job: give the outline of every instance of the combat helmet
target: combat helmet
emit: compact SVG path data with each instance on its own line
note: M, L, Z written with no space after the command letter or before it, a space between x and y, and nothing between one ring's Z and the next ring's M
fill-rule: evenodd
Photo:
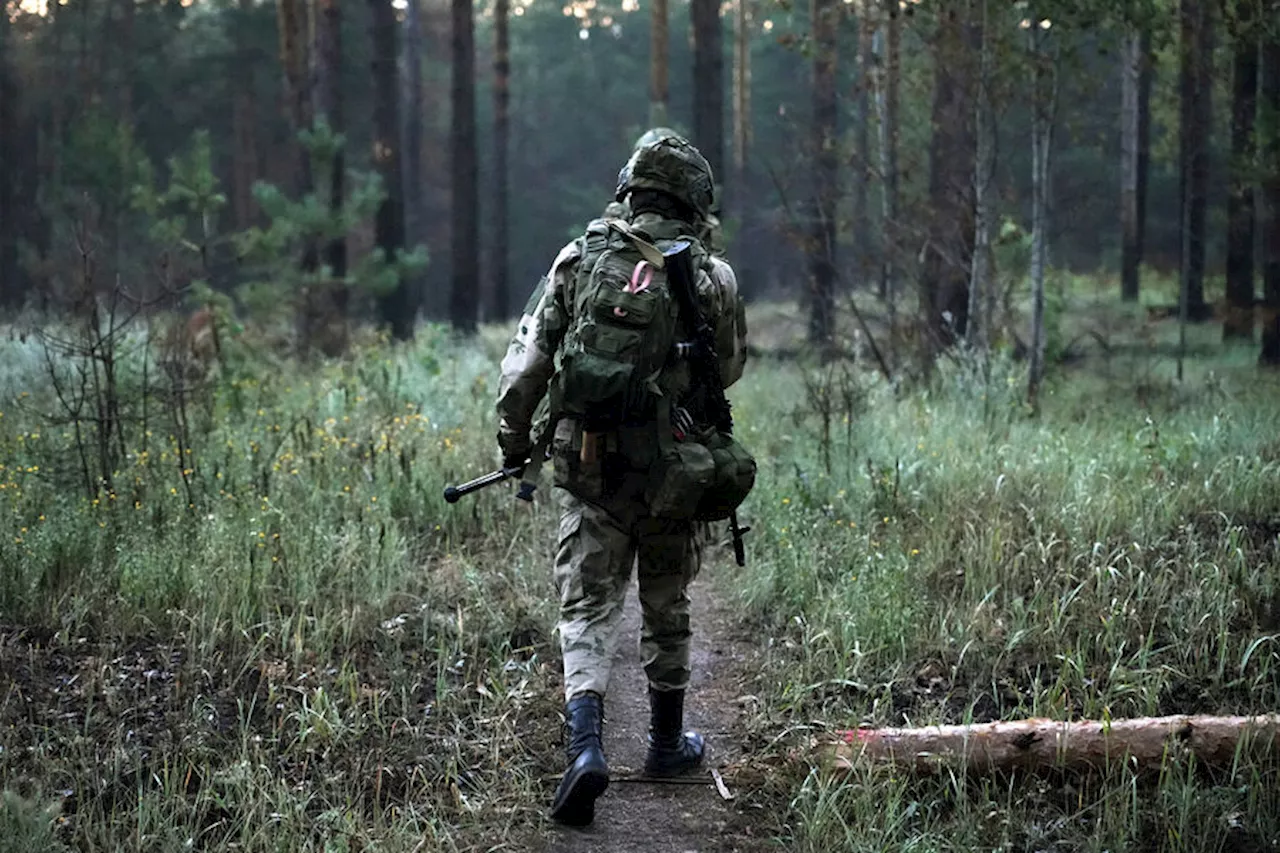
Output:
M691 209L699 219L705 219L711 211L714 201L714 180L709 163L693 145L677 134L660 138L652 144L637 148L619 174L615 200L624 201L632 190L651 189L667 193Z
M656 143L663 139L678 138L683 138L678 132L668 127L654 127L644 132L636 141L633 147L633 151L635 151Z

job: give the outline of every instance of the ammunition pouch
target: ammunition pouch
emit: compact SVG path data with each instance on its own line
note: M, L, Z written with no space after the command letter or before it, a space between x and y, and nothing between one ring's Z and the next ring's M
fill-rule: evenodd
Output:
M743 445L731 435L715 430L705 444L714 462L712 481L704 491L692 516L698 521L717 521L729 518L752 490L756 478L757 466L756 461Z

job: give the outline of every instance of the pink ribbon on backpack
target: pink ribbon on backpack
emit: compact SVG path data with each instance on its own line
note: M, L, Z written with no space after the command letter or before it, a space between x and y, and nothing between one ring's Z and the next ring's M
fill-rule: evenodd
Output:
M636 265L628 285L623 288L624 292L635 293L647 290L653 280L653 268L644 260L640 260ZM614 312L615 316L622 317L626 316L626 311L619 307L615 307Z

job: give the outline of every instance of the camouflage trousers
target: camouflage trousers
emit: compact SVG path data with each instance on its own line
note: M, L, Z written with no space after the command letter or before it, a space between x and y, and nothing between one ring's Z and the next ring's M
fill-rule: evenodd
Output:
M590 502L561 487L554 489L560 513L555 579L560 598L559 635L562 649L566 700L588 691L605 695L616 650L620 640L624 603L634 567L638 580L643 626L639 645L648 684L658 690L686 689L690 676L690 601L687 590L700 565L700 551L692 523L650 518L642 499L641 482L626 483L609 498Z

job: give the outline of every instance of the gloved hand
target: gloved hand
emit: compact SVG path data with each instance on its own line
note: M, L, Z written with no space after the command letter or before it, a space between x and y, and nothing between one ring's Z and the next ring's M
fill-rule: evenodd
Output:
M503 469L510 472L513 477L522 477L527 463L527 456L515 457L508 457L504 456L502 464Z
M521 476L527 463L532 443L527 435L499 435L498 441L502 458L502 466L504 470L514 470L514 476Z

